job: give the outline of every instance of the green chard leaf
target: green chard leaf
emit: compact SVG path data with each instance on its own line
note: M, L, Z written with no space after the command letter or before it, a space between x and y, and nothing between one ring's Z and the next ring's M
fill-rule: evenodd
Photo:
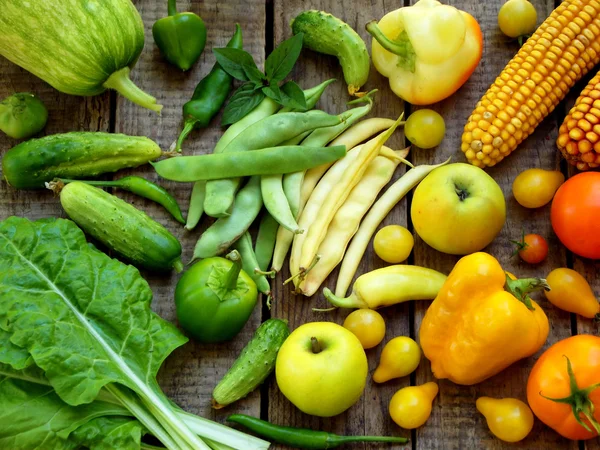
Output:
M90 421L73 432L70 437L70 441L90 449L91 450L139 450L141 447L141 438L144 433L144 429L140 423L133 419L125 417L100 417Z
M282 42L267 58L265 62L265 74L270 83L278 83L284 80L292 70L301 52L303 43L303 33L299 33Z
M257 81L262 83L263 75L257 67L252 56L250 54L243 50L232 48L217 48L212 50L217 60L217 61L226 72L233 77L241 81L252 81L256 82L257 72L260 76Z
M222 125L226 125L234 123L240 120L250 112L264 99L264 93L256 89L253 83L249 82L241 86L232 96L223 113L222 122L221 120Z

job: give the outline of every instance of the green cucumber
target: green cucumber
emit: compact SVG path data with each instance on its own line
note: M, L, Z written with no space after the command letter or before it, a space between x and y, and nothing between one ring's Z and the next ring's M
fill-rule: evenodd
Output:
M5 153L2 162L3 175L11 186L18 189L43 188L45 182L51 181L55 178L86 178L126 168L136 167L158 158L162 153L160 147L153 141L145 137L101 132L71 132L69 133L52 135L37 139L32 139L15 146Z
M134 264L152 270L170 270L174 267L179 273L183 268L181 257L182 248L179 241L167 229L144 213L125 201L98 188L81 182L76 181L62 186L58 183L52 187L60 191L60 201L67 215L81 228L87 233Z
M287 321L278 319L267 319L256 331L253 337L243 350L240 355L229 370L215 388L213 392L212 408L219 409L245 397L260 385L274 369L277 354L283 343L290 334Z
M348 93L354 96L367 81L370 68L370 58L365 43L355 30L346 23L331 14L316 10L308 10L299 14L290 24L293 34L304 33L303 43L305 47L320 53L337 56L343 71L345 80L348 86Z

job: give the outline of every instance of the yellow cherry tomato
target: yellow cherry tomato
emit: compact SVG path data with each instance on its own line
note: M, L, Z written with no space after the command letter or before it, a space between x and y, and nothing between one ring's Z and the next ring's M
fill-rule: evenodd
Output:
M498 14L498 24L502 32L509 37L516 38L531 34L536 30L537 14L534 6L528 0L508 0L501 8Z
M412 251L414 244L414 238L410 231L404 227L399 225L389 225L378 231L374 239L374 249L377 256L388 263L396 264L406 260Z
M498 438L503 441L512 443L520 441L526 437L533 428L534 420L533 414L529 406L520 400L512 398L497 399L488 397L479 397L476 402L476 406L479 412L483 414L486 419L490 431Z
M379 364L373 375L373 380L377 383L382 383L394 378L404 377L410 374L418 367L421 357L421 350L418 344L409 337L402 336L392 339L387 343L382 351Z
M360 341L364 349L368 349L374 347L380 343L384 338L386 329L385 322L380 313L370 309L358 309L349 314L344 321L343 326L354 334Z
M520 173L515 179L512 186L513 195L519 204L527 208L538 208L547 204L551 201L559 187L564 183L565 179L564 175L558 171L552 171L535 168L528 169Z
M432 409L432 402L437 395L439 390L438 385L433 382L429 382L420 386L411 386L403 388L396 392L392 398L389 405L389 413L394 422L404 429L413 429L421 426L429 419Z
M600 319L600 304L595 296L593 291L586 279L580 274L574 270L567 268L556 268L545 278L551 289L545 292L546 297L552 304L561 309L570 312L575 313L587 318L594 319Z

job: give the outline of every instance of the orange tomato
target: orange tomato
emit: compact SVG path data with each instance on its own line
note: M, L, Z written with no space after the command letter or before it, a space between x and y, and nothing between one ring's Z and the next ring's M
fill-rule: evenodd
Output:
M551 218L553 229L563 244L570 250L580 256L592 259L600 259L600 200L600 173L594 172L585 172L571 178L560 187L555 195L551 209Z
M522 241L513 241L517 247L517 251L521 259L526 262L532 264L536 264L541 262L548 256L548 245L545 239L541 236L537 234L528 234L523 236Z
M527 386L527 397L529 405L534 413L540 420L566 438L574 440L592 439L600 434L600 386L594 386L600 383L600 337L589 335L577 335L558 342L547 349L538 360L530 373ZM580 404L580 409L577 413L585 426L579 423L571 405ZM570 385L574 380L576 387Z

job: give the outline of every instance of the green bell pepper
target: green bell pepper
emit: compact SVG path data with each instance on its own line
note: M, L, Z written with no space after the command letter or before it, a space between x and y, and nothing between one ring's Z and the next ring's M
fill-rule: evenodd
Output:
M256 284L248 274L242 270L242 261L239 251L235 250L228 254L227 258L217 257L206 258L195 264L180 278L175 290L175 301L177 317L181 326L187 333L200 342L209 343L223 342L232 339L243 327L248 320L255 306L258 294Z
M34 95L29 93L16 93L0 101L0 130L10 137L17 139L29 138L39 132L45 127L48 117L48 112L42 101Z
M184 71L188 70L197 60L203 52L205 46L207 34L205 25L202 19L197 15L191 12L177 13L176 6L176 0L168 0L168 17L162 18L155 22L152 28L153 37L158 47L167 60Z

